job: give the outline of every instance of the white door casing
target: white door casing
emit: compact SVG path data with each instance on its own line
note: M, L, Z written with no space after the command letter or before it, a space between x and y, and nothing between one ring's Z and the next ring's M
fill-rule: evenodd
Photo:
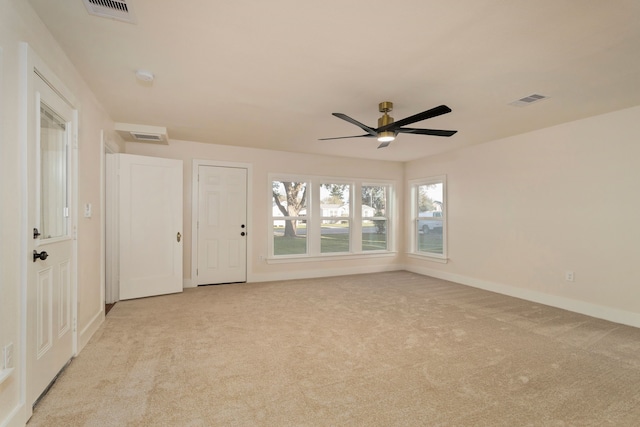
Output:
M111 149L105 144L104 157L104 194L102 211L104 240L103 239L104 253L103 261L104 267L104 272L103 277L105 285L105 303L110 304L117 302L119 299L119 282L118 229L117 225L118 217L118 208L117 192L118 179L116 169L115 150Z
M247 169L243 168L198 165L197 232L197 248L196 285L245 282L247 278L246 270L247 266Z
M126 154L114 154L117 160L118 179L119 231L119 296L121 300L173 293L182 292L182 259L183 249L182 212L182 161Z
M77 112L64 94L68 92L42 64L36 68L31 61L39 61L25 45L25 55L29 57L26 72L27 118L26 123L27 201L27 230L26 303L26 395L28 412L30 416L32 405L76 352L76 230L75 215L77 127Z

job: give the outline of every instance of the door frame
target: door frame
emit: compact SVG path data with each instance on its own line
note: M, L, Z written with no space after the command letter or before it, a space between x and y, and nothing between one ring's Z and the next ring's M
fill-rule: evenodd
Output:
M119 152L119 148L115 142L111 139L106 130L101 130L101 198L101 254L101 294L103 298L101 305L102 310L104 310L104 303L110 303L119 301L119 287L117 279L118 274L117 265L118 254L117 245L117 224L116 220L117 210L117 198L112 190L117 183L117 175L114 167L113 160L110 156ZM107 268L109 271L111 281L107 281ZM107 191L107 186L112 191Z
M192 190L191 207L191 274L189 282L185 282L184 287L197 287L196 273L198 258L198 231L197 227L198 215L198 203L199 199L198 186L198 172L200 166L226 167L228 168L245 169L247 174L247 190L246 201L248 232L247 246L246 251L246 282L252 282L250 274L252 270L251 265L253 249L252 238L253 211L252 206L253 197L252 190L253 186L252 173L252 164L248 163L242 163L210 160L198 159L194 159L192 163L192 180L191 184Z
M71 276L72 358L77 355L78 349L77 309L78 305L77 276L77 257L78 253L77 242L78 212L78 136L80 103L76 97L35 52L27 42L21 42L20 47L20 105L21 179L21 251L23 255L20 266L21 274L21 332L20 355L21 401L25 403L26 419L30 418L33 412L32 403L27 401L29 384L28 378L29 360L27 352L29 340L35 337L28 337L28 298L27 298L29 255L33 245L33 239L29 232L32 228L29 223L29 196L28 192L29 172L29 162L28 145L34 131L28 127L33 123L35 103L34 78L40 78L52 88L72 109L72 139L70 173L71 185L70 222L72 241L70 274Z

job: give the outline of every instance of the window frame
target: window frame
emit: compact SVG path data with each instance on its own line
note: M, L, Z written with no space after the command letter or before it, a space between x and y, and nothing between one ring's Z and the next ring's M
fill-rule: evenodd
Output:
M269 204L272 208L269 212L269 223L268 228L270 238L268 248L270 257L304 258L308 257L310 252L310 238L309 234L311 226L311 217L310 213L312 209L313 187L311 183L306 177L293 175L275 175L270 177L269 182ZM273 216L273 206L274 202L273 195L273 181L284 182L300 182L305 183L307 192L306 201L306 214L295 216ZM274 221L281 220L286 221L293 220L306 222L305 253L301 254L292 254L274 255Z
M318 198L317 202L319 210L318 220L319 230L318 230L320 238L318 243L319 247L318 249L320 255L342 254L348 254L353 253L354 243L353 231L354 221L354 214L352 208L354 204L354 192L355 184L344 180L334 179L320 179L317 183L318 191L317 189ZM347 219L349 225L348 246L347 251L323 252L322 247L322 227L325 221L332 221L339 222ZM325 216L322 210L322 187L325 185L343 185L348 186L349 195L347 199L349 211L347 216L331 215Z
M448 246L447 242L448 230L448 214L449 208L448 204L447 183L447 175L437 175L428 177L410 180L408 192L410 196L409 205L409 209L407 218L410 232L408 242L409 245L408 252L410 256L444 263L448 262ZM420 232L418 224L420 219L419 214L418 187L425 185L433 185L435 184L442 184L442 215L441 219L442 223L442 253L423 251L419 250L419 242Z
M378 256L391 256L397 253L394 239L396 224L392 224L395 213L396 198L395 187L397 182L390 180L365 179L330 176L303 175L279 173L268 173L269 194L269 206L273 206L272 186L274 181L299 182L305 182L307 186L306 215L307 227L306 231L307 247L307 254L274 254L274 220L284 219L289 217L273 216L273 209L269 209L267 234L269 243L266 263L298 262L331 259L341 259L368 258ZM349 185L349 217L349 248L349 252L321 252L321 228L323 220L334 217L323 217L321 207L321 184L328 184ZM363 185L370 186L381 186L386 188L387 208L386 218L387 222L387 250L362 250L362 202L360 198Z
M385 220L386 222L385 232L386 236L386 249L370 250L362 250L362 240L360 243L360 248L363 253L383 253L391 251L393 246L392 245L393 241L391 238L394 225L391 221L392 210L393 206L392 200L393 188L391 184L387 183L365 181L360 184L358 195L359 193L360 207L360 226L362 227L365 218L369 219L373 222L377 220ZM362 215L362 187L381 187L385 188L385 215L375 215L369 217ZM362 239L362 228L360 231L360 239ZM369 206L373 209L375 207Z

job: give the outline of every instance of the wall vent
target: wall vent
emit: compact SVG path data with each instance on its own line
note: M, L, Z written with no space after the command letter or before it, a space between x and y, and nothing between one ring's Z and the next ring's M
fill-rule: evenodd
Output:
M135 124L119 123L115 123L115 130L125 141L160 144L168 145L168 134L165 127L152 126Z
M135 139L140 141L149 142L162 142L163 140L162 135L158 134L143 133L135 132L130 132L131 136Z
M549 96L542 95L538 94L534 94L527 96L512 102L508 105L516 106L520 107L530 105L536 102L549 98Z
M89 14L101 17L109 18L130 23L135 23L135 18L131 9L131 5L125 0L83 0L86 8Z

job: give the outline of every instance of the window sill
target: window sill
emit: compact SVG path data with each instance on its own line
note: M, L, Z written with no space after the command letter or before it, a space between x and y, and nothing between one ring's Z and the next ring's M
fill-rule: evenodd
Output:
M428 261L445 264L448 263L448 258L443 256L441 257L415 253L410 253L409 252L408 257L421 260Z
M304 262L330 261L341 260L366 259L385 257L392 257L397 255L397 252L372 252L370 253L364 253L350 254L346 253L334 254L326 254L314 256L286 256L274 257L266 259L267 264L295 263Z

